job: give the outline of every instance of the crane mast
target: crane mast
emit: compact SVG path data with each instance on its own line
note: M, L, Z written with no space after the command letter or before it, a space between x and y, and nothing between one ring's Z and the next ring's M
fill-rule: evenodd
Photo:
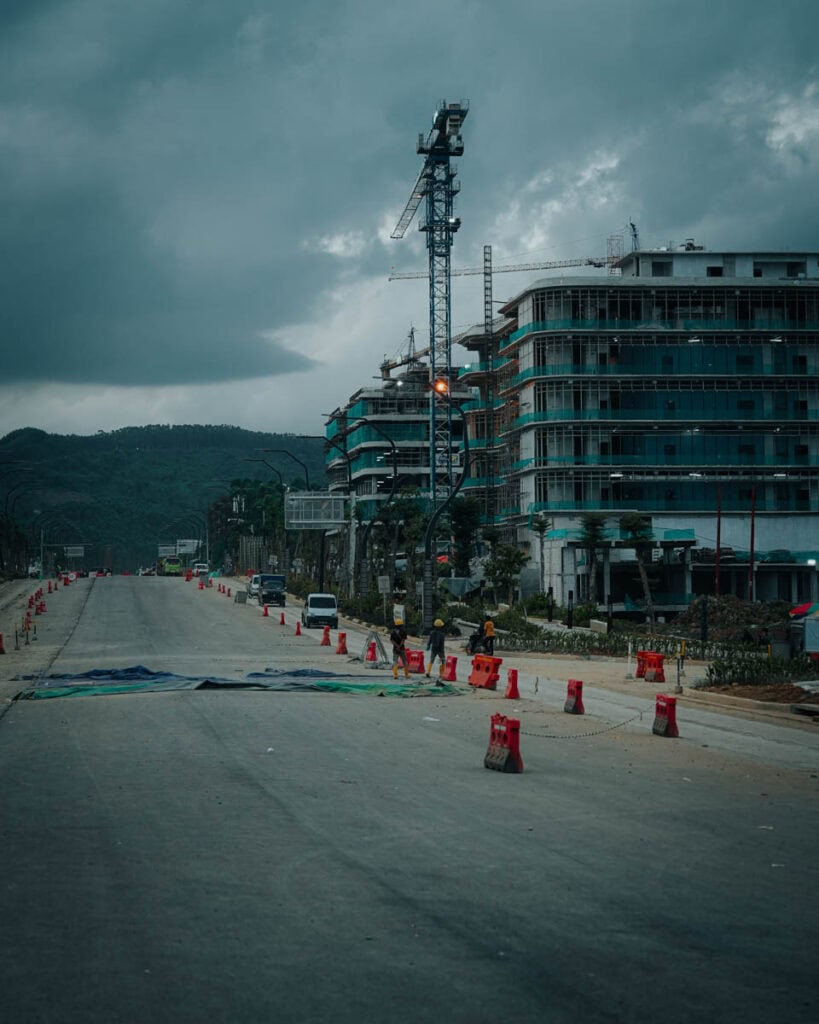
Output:
M463 155L462 123L468 112L468 104L441 101L434 113L432 127L427 137L419 134L416 151L427 158L391 237L395 239L402 238L422 200L426 200L425 216L418 228L426 234L429 269L430 360L432 377L451 379L451 248L461 221L454 216L454 196L460 191L451 158ZM452 462L452 409L450 400L442 401L432 389L430 395L430 500L448 497L453 485Z

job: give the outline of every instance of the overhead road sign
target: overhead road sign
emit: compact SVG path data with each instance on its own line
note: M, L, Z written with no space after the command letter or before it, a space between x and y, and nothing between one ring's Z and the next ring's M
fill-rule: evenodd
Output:
M287 494L285 502L285 528L297 530L326 530L346 523L345 506L347 496L335 493L303 492L292 492Z

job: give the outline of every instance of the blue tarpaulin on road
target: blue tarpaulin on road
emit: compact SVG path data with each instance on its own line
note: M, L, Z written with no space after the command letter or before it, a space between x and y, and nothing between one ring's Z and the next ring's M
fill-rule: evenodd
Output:
M58 697L107 695L124 693L190 690L243 689L296 692L336 692L408 697L452 695L462 692L450 684L432 684L426 680L416 683L401 683L390 680L374 680L372 674L327 674L315 669L277 670L250 673L241 680L207 676L192 677L151 670L141 665L121 669L96 669L76 674L55 673L44 677L23 677L36 681L17 695L18 700L48 699Z

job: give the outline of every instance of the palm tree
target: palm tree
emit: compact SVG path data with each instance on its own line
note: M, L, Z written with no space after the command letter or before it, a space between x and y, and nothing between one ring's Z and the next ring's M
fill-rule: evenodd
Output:
M650 517L633 512L623 514L619 520L619 525L625 536L626 541L634 547L638 568L643 590L646 611L651 627L655 626L655 615L646 566L646 562L650 557L653 539L653 535Z
M601 512L586 512L581 515L581 539L586 555L588 567L589 589L588 597L589 603L597 607L597 550L603 545L607 515Z
M545 516L541 513L534 518L532 525L534 532L538 535L540 567L540 588L542 593L546 593L545 572L544 549L545 536L547 532L553 529L553 520Z
M498 590L506 590L509 606L513 604L513 587L521 571L531 557L524 551L514 545L500 543L495 545L493 556L485 565L485 575L492 585L496 604Z

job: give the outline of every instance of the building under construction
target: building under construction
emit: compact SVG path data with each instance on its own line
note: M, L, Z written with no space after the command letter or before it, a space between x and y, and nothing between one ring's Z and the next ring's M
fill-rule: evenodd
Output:
M694 592L714 592L714 563L722 552L720 591L764 599L816 599L816 563L819 547L819 253L711 252L689 240L681 247L633 251L617 262L618 276L540 279L504 305L489 351L482 327L456 340L475 351L478 362L461 370L461 382L481 389L471 417L470 442L476 454L470 490L483 500L488 520L505 527L510 538L531 548L534 569L529 586L551 586L559 602L588 594L588 570L580 538L583 513L606 514L608 543L601 554L602 594L627 607L640 590L617 566L628 558L617 525L622 515L635 512L650 518L655 560L663 565L666 590L657 605L683 606ZM538 518L548 523L545 544L535 543Z
M457 416L453 418L451 439L448 452L442 454L431 442L431 404L440 401L432 391L431 366L423 360L424 352L416 354L411 337L407 357L392 362L385 360L381 366L381 379L378 384L360 389L329 416L325 427L327 474L330 490L351 492L364 520L369 521L387 500L401 492L412 491L427 500L442 472L442 466L431 469L431 452L436 451L436 460L447 459L448 467L456 476L460 473L463 423ZM471 398L467 391L457 390L457 369L452 372L453 398Z

